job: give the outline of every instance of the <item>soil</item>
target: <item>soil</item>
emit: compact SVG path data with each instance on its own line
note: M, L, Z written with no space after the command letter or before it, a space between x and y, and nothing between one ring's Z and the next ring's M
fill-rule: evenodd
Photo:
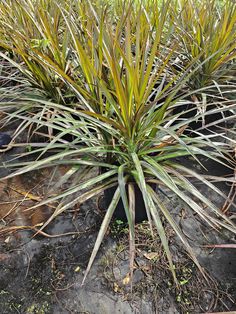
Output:
M35 235L34 230L29 230L31 224L39 228L54 208L41 208L34 219L32 213L24 210L40 199L46 189L50 173L36 172L32 175L26 175L1 184L0 189L1 201L0 214L1 218L0 233L0 314L18 313L25 314L49 314L86 313L92 314L115 313L151 313L199 313L227 311L236 311L236 249L211 249L203 247L204 244L235 243L235 237L226 233L218 234L202 223L173 195L168 195L169 198L164 200L182 228L207 274L208 281L205 280L200 272L186 254L172 230L166 225L165 229L168 236L178 279L180 284L178 289L174 284L158 235L152 238L149 228L145 222L136 226L136 255L134 272L132 281L129 266L128 241L127 226L116 220L111 226L96 260L83 286L81 286L84 274L104 213L100 208L105 208L103 202L96 199L87 202L78 208L74 208L58 217L44 230L45 234ZM11 159L19 150L14 149L1 154L1 162ZM13 228L9 233L4 233L5 227L28 226L25 230L19 231ZM222 205L222 201L209 191L205 191L209 198ZM7 169L1 168L0 177L6 175ZM230 187L224 185L225 194L229 192ZM59 236L56 235L69 233L69 235ZM57 175L65 170L59 169ZM14 211L8 213L13 207Z
M180 285L179 290L175 286L157 236L155 242L151 237L150 231L146 223L137 225L136 235L137 243L137 253L133 278L133 291L130 290L130 281L127 227L116 223L112 227L100 253L83 287L81 287L84 271L87 264L96 235L96 228L91 220L83 223L91 224L91 228L79 235L55 238L35 238L28 242L32 233L28 232L15 241L3 236L1 248L0 300L1 314L20 313L63 313L143 313L201 313L228 310L236 310L235 269L233 265L235 258L230 251L215 255L205 251L205 264L208 269L210 281L206 282L191 260L186 255L176 242L172 231L166 228L171 244L176 270ZM78 230L79 226L72 226L73 219L72 214L65 214L55 221L47 231L54 235L56 231L65 232ZM77 223L84 221L84 213L92 204L85 205L80 217L76 218ZM100 221L99 215L96 224Z

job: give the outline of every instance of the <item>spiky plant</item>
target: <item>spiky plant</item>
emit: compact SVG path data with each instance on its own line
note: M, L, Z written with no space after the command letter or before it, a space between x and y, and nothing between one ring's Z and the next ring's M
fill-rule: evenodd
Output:
M87 1L87 6L82 6L83 2L77 4L75 12L60 8L60 14L71 39L70 48L79 67L79 73L71 76L65 71L49 55L45 58L40 54L34 58L43 67L47 67L76 94L78 101L70 106L53 102L27 97L23 99L25 106L39 109L34 115L25 114L21 109L15 112L14 116L27 122L40 124L56 129L58 133L47 146L34 151L39 153L40 158L33 162L18 164L18 169L7 178L34 170L63 164L71 165L71 169L63 176L57 186L62 186L71 175L77 175L72 185L55 197L55 192L39 205L58 202L55 211L42 228L48 224L58 215L69 208L99 194L112 187L117 187L102 223L86 272L86 276L96 256L119 200L123 203L130 231L130 259L132 268L135 252L135 240L134 235L135 211L139 209L135 201L135 185L139 187L144 201L150 228L155 225L166 253L174 280L177 282L167 237L163 225L163 218L169 223L181 240L195 263L201 268L188 242L183 233L153 187L152 182L165 187L173 192L207 223L212 227L218 230L224 227L232 232L236 232L235 224L195 187L189 177L197 179L222 197L227 197L204 176L180 164L176 158L183 156L192 156L199 163L198 157L203 156L222 163L225 158L223 152L227 152L227 147L216 139L214 134L192 138L182 134L188 122L178 119L181 114L173 115L172 106L184 101L184 95L176 96L188 80L198 69L189 68L180 75L171 73L168 63L175 51L177 44L172 41L171 30L167 22L171 1L164 2L161 7L158 2L153 5L151 15L156 16L155 20L150 18L144 6L128 3L115 21L106 17L107 7L98 8ZM96 167L104 169L94 178L86 178L86 173ZM74 135L75 139L70 143L63 143L63 136L68 133ZM39 113L43 111L54 112L54 120L49 120ZM208 210L202 208L197 200L201 201ZM83 22L78 24L78 11ZM49 157L44 153L54 151ZM197 117L191 117L192 122Z
M0 47L11 53L13 59L1 52L1 57L3 57L19 70L28 80L32 86L41 90L45 98L50 99L56 102L67 103L67 98L74 97L68 91L66 86L62 80L52 71L44 63L38 62L37 58L52 58L58 68L62 69L65 73L69 74L75 65L71 66L71 52L69 48L69 34L65 29L65 25L63 25L61 12L59 8L60 3L51 0L47 1L40 0L35 2L30 0L16 1L9 0L0 2L0 13L1 17L0 24ZM61 5L66 6L69 1L61 1Z
M203 1L181 0L172 6L170 14L172 16L175 30L175 35L182 44L182 49L179 50L179 59L181 59L183 68L189 62L194 61L195 67L199 66L198 71L190 78L188 83L191 88L196 89L213 85L215 86L215 92L219 89L218 85L226 85L227 81L231 80L235 73L236 47L236 5L234 1L226 0L220 4L217 0Z

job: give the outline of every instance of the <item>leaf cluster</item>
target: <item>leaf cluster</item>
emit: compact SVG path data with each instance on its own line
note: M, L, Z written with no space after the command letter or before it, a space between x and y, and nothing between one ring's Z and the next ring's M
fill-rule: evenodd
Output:
M224 133L219 135L212 131L207 136L198 131L194 138L185 133L190 123L211 115L231 110L234 116L235 106L227 96L230 88L231 99L235 97L235 89L230 77L235 60L235 5L227 1L224 6L218 6L215 1L205 2L200 7L188 1L119 1L115 2L51 0L24 1L8 0L0 3L0 46L6 53L0 53L1 57L18 69L29 83L32 90L23 94L10 117L22 120L21 126L17 131L17 135L34 124L40 130L45 127L52 132L48 134L50 140L46 146L37 142L37 148L26 155L38 154L37 160L14 165L18 168L10 177L46 167L70 165L70 169L49 193L49 197L38 205L57 203L55 211L43 228L62 212L76 204L80 204L110 188L116 186L116 191L104 217L86 273L90 269L120 199L123 203L129 227L131 267L134 259L135 249L134 229L135 211L139 209L135 201L135 183L142 193L151 231L154 224L166 253L174 279L177 283L167 237L163 225L163 217L172 227L197 265L201 268L185 236L151 183L155 183L174 193L213 228L218 230L224 227L232 232L236 232L234 223L214 205L206 196L202 195L193 183L191 178L196 179L223 198L228 199L209 179L181 164L178 159L189 155L202 166L199 157L203 157L225 164L229 154L229 145L221 140L228 137ZM183 112L173 109L190 104L198 109L196 116L192 114L186 119ZM87 178L87 174L93 167L103 169L95 178ZM71 185L55 196L55 191L69 180L73 181ZM67 135L71 135L71 142L66 140Z

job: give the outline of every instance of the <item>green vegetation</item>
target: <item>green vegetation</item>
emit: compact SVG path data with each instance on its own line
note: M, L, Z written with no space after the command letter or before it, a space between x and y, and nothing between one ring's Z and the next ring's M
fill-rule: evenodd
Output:
M26 129L43 131L49 140L47 145L28 143L28 157L37 154L37 159L32 162L22 162L15 165L16 169L8 178L38 169L63 165L71 166L45 200L36 205L57 204L53 214L42 229L62 212L95 196L112 187L117 188L101 225L85 276L90 269L105 235L119 200L123 203L129 227L131 269L135 254L135 205L135 184L139 187L143 197L151 232L154 225L158 232L167 257L174 280L178 285L167 237L163 225L163 218L169 223L179 237L197 266L201 268L185 236L151 183L155 184L173 192L210 226L219 230L223 227L235 233L236 229L232 221L192 184L192 177L222 197L227 198L208 178L180 163L179 158L190 155L201 166L201 156L223 164L230 163L231 142L224 133L221 138L214 130L203 135L197 130L190 133L191 122L202 122L199 129L206 129L208 118L214 116L230 112L230 119L235 118L235 84L233 75L235 68L235 33L236 5L231 0L220 6L215 0L198 2L186 1L119 1L112 3L101 1L30 0L16 1L7 0L0 3L0 32L1 62L8 62L24 80L15 79L17 90L11 89L11 94L1 100L3 110L11 109L8 120L17 119L21 121L17 136ZM85 176L94 168L100 168L98 176L89 179ZM73 175L72 186L64 185ZM216 127L219 121L213 119L212 125ZM55 192L66 186L56 197ZM7 84L1 89L8 90ZM68 134L71 140L67 141Z
M47 302L45 302L41 305L36 304L32 304L28 309L27 307L26 313L29 314L44 314L49 313L49 306Z

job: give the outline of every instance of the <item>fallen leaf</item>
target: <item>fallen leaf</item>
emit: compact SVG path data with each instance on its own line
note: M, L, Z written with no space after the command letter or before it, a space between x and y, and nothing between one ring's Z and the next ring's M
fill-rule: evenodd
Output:
M3 241L6 243L10 243L11 239L11 237L9 236Z
M128 273L122 281L123 285L125 285L129 284L130 280L130 274Z
M152 260L157 259L158 255L158 253L156 252L152 252L148 253L144 253L144 258L145 256L148 260Z
M77 272L79 272L81 268L79 267L81 266L77 266L74 271Z
M120 288L117 283L114 283L113 288L114 292L118 292L120 289Z
M236 250L236 244L217 244L215 245L204 245L204 247L211 248L235 248Z

